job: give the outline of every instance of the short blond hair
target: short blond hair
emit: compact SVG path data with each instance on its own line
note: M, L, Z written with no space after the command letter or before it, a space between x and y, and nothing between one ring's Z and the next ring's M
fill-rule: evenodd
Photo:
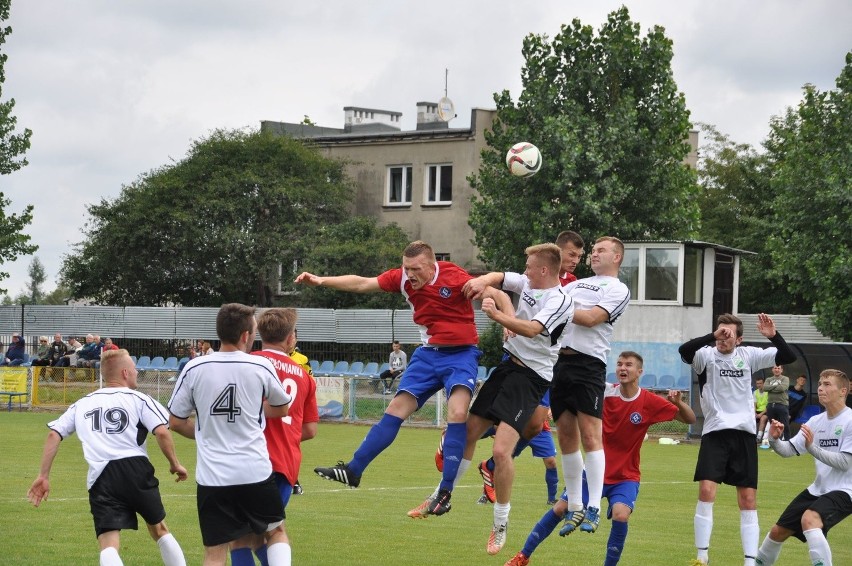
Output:
M122 363L125 359L132 362L128 350L124 349L120 349L116 350L110 350L104 351L101 355L101 363L100 368L102 373L106 379L113 377L115 373L121 369Z
M537 256L545 265L552 272L558 273L561 266L561 250L558 245L551 243L544 243L530 246L525 249L526 256Z

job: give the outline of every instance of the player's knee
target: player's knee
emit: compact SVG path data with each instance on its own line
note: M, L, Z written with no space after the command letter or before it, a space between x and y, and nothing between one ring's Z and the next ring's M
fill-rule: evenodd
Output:
M161 538L170 533L164 521L162 521L154 525L148 524L147 527L150 535L154 541L158 541Z
M823 526L823 522L821 517L818 512L809 509L804 512L802 516L801 523L803 531L814 529L821 529Z

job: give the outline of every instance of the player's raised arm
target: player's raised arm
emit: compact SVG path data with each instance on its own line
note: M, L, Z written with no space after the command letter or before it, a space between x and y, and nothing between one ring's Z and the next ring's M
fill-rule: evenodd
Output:
M368 278L356 275L326 276L328 277L318 276L307 272L303 272L295 279L294 283L310 286L318 286L331 288L336 290L361 293L376 292L382 291L377 278Z
M667 400L676 406L679 412L674 418L679 421L688 424L693 424L697 421L696 416L689 404L684 401L682 391L678 390L669 390L667 394Z

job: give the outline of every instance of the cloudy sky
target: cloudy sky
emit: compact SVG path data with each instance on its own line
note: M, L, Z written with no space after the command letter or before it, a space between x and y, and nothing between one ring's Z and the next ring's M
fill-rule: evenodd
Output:
M12 202L6 213L20 212L29 203L36 207L29 231L48 276L45 290L53 290L63 256L82 238L89 204L113 198L140 174L183 157L191 143L217 128L259 127L260 120L299 121L306 115L322 126L343 127L343 106L352 105L401 111L403 130L415 127L416 101L440 99L444 91L444 68L449 69L448 92L459 114L450 127L468 127L472 107L493 107L493 93L508 88L516 99L520 90L521 42L527 33L554 35L575 17L598 29L608 13L625 3L606 0L539 0L523 3L505 0L429 1L390 0L297 2L289 0L116 0L12 0L10 21L13 32L2 49L8 56L2 99L15 98L18 125L33 130L28 167L0 179L0 189ZM674 43L674 75L695 121L711 123L737 141L758 146L767 133L770 117L797 103L805 82L830 90L852 45L852 2L841 0L758 0L742 1L626 0L632 17L644 30L660 24ZM31 256L0 266L12 276L0 283L13 297L25 288Z

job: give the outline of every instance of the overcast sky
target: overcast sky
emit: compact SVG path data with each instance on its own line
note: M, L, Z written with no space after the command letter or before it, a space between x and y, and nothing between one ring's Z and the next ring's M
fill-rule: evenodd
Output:
M300 121L306 115L321 126L343 127L343 107L350 105L401 111L403 129L414 129L417 100L437 101L444 93L444 69L449 68L448 92L459 114L450 127L469 127L471 107L494 107L492 94L508 88L516 100L520 91L521 41L528 33L554 35L575 17L598 29L608 14L624 3L605 0L538 0L524 3L502 0L468 0L417 2L398 0L297 2L285 0L141 0L117 2L113 0L12 0L10 21L13 32L2 49L8 56L2 99L14 98L18 126L33 129L28 167L0 179L0 189L12 202L6 213L18 213L28 204L36 205L29 231L48 276L46 291L54 289L62 258L82 238L89 205L114 197L141 174L185 156L190 143L217 128L258 128L261 120ZM653 25L662 25L674 43L673 74L695 122L710 122L737 141L758 146L768 132L769 119L799 101L804 83L831 90L852 45L852 1L776 0L723 1L643 0L627 2L633 20L639 22L644 33ZM12 276L0 284L16 296L28 281L29 256L0 266Z

